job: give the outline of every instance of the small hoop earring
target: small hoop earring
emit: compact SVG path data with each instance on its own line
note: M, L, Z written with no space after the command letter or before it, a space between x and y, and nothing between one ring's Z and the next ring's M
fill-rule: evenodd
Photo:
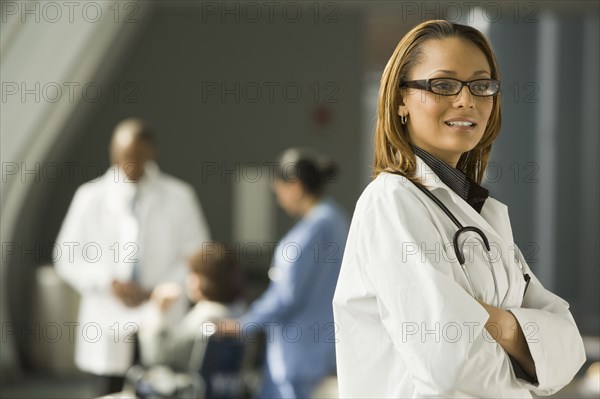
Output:
M402 115L401 118L401 123L404 125L406 125L407 117L406 115Z

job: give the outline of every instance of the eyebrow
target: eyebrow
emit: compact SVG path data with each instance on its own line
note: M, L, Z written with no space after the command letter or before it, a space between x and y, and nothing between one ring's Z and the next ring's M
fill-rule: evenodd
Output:
M447 70L435 70L431 75L438 72L446 73L447 74L456 76L456 72L455 71ZM478 70L473 73L473 75L490 74L491 76L491 72L484 70Z

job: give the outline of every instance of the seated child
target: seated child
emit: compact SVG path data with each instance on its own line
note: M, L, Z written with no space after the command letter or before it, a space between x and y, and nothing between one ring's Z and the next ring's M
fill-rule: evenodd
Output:
M181 294L181 287L175 283L162 283L153 290L150 300L151 304L138 332L141 359L143 366L163 365L168 366L177 371L198 370L201 365L202 357L209 338L202 333L211 333L215 330L207 323L241 316L246 308L242 297L242 283L241 272L233 253L226 250L224 244L216 243L205 244L203 250L196 252L188 261L188 274L186 280L188 298L195 304L183 319L176 323L169 322L169 309Z

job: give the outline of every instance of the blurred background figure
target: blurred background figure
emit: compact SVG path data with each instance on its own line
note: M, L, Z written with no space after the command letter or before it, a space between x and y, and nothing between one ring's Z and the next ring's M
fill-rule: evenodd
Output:
M337 172L337 166L326 158L308 149L290 148L282 154L276 166L273 187L278 205L290 216L298 220L294 227L282 238L276 247L269 275L271 281L268 288L240 320L243 335L255 328L263 329L266 334L266 359L258 398L309 398L314 388L326 375L335 373L334 334L335 330L331 304L344 250L348 227L347 216L332 199L323 195L327 183L333 180Z
M180 322L173 312L173 305L181 295L181 286L173 282L162 283L156 286L151 295L149 306L142 319L139 332L141 351L141 365L136 365L128 371L123 394L150 397L165 395L170 397L236 399L241 398L245 390L242 375L245 346L243 342L222 340L220 336L212 336L217 329L214 323L223 319L241 316L245 308L245 302L242 298L243 286L239 260L235 252L219 242L206 243L189 258L186 282L187 298L195 305Z
M145 366L166 365L177 371L200 370L208 338L214 330L207 323L241 316L245 309L245 304L242 298L243 289L241 271L235 254L220 243L205 243L202 248L189 258L186 282L186 297L195 304L182 321L173 323L172 306L181 294L181 287L173 283L161 283L154 288L150 298L152 304L142 319L139 334L142 364Z
M56 256L55 266L58 274L79 292L81 299L76 347L76 363L79 368L93 376L97 395L120 391L124 374L134 361L135 338L141 312L140 306L146 302L152 289L159 283L168 282L183 283L185 274L185 261L190 252L209 239L209 231L193 189L185 183L161 172L155 162L156 146L151 130L140 119L127 119L117 125L110 146L110 153L113 164L100 179L85 184L77 190L58 236L57 244L61 249L74 244L73 256ZM178 309L181 315L184 309L185 301L179 301Z

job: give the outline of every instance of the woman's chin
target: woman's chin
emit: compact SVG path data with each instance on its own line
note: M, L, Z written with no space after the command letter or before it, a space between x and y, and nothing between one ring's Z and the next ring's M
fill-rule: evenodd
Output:
M476 146L479 141L476 137L470 137L462 136L464 137L454 138L449 141L447 147L446 145L446 150L453 153L458 154L462 154L471 150Z

